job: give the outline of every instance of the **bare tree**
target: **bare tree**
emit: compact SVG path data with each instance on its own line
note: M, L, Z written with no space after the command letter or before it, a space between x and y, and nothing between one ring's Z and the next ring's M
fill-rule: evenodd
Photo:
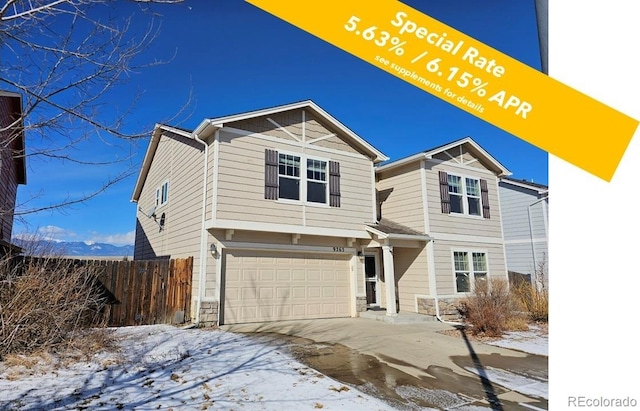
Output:
M143 61L142 55L159 33L159 16L153 8L159 3L178 3L182 0L131 0L125 1L95 0L0 0L0 89L21 94L23 101L23 116L0 130L5 136L10 131L23 131L27 141L27 151L14 150L13 155L51 160L53 168L61 162L95 166L119 164L116 174L106 176L89 192L45 204L35 205L29 201L16 206L15 215L22 215L87 201L135 172L132 157L134 153L132 144L137 138L149 136L152 124L130 124L129 120L140 94L122 100L114 91L144 69L170 61L174 56L170 54L162 60ZM120 149L120 155L99 159L87 157L88 144ZM15 133L1 145L5 151L13 147L10 140L17 137ZM131 15L122 16L123 2L125 8L133 10ZM180 108L176 108L177 116L188 106L187 102ZM142 19L147 27L139 27Z

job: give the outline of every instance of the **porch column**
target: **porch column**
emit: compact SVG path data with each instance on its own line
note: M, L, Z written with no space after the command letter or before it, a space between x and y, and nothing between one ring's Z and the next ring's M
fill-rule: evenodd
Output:
M397 313L396 304L397 306L396 297L395 277L393 255L393 247L388 245L382 245L383 255L383 261L387 304L386 311L386 316L396 316Z

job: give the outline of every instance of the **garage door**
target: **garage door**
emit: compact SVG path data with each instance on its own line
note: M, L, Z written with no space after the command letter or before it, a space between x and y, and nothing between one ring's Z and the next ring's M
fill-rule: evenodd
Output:
M240 250L225 251L225 278L223 324L301 319L341 317L350 317L349 264L350 256L338 254L297 254Z

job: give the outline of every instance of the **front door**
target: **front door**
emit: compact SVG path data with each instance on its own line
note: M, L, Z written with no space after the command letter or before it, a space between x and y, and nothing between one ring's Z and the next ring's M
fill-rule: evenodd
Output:
M376 256L373 254L369 255L365 255L364 262L365 284L366 292L367 306L371 307L380 305L379 297L378 280L376 260Z

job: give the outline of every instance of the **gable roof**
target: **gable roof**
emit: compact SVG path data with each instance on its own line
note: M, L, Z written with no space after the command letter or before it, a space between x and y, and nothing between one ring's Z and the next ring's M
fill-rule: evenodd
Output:
M466 137L434 148L400 159L376 167L376 172L380 172L390 170L413 162L432 158L436 155L461 145L466 145L470 150L499 176L508 176L512 173L503 165L499 162L470 137Z
M547 185L532 182L522 179L517 179L506 177L500 178L500 183L510 184L511 185L531 190L536 192L539 194L547 194L549 190Z
M338 130L348 137L351 143L357 146L372 157L374 163L387 161L389 158L354 132L311 100L305 100L303 101L262 109L216 118L206 119L193 131L198 134L208 125L213 125L219 128L223 127L225 123L229 123L252 118L275 114L282 112L302 109L306 109Z
M350 142L371 156L373 162L378 163L388 160L388 157L371 145L312 101L307 100L294 103L221 117L205 119L192 131L177 127L160 124L156 124L135 186L131 201L135 202L138 200L145 182L163 130L194 139L198 136L203 138L209 135L208 129L220 129L227 123L288 111L302 109L308 110L318 117L337 129L347 137Z
M22 116L22 96L18 93L0 90L0 98L5 99L9 102L11 111L19 120L16 127L19 131L15 139L12 143L12 148L18 155L14 157L14 161L18 184L26 184L26 170L25 151L24 124ZM1 124L0 127L5 127L10 124Z

